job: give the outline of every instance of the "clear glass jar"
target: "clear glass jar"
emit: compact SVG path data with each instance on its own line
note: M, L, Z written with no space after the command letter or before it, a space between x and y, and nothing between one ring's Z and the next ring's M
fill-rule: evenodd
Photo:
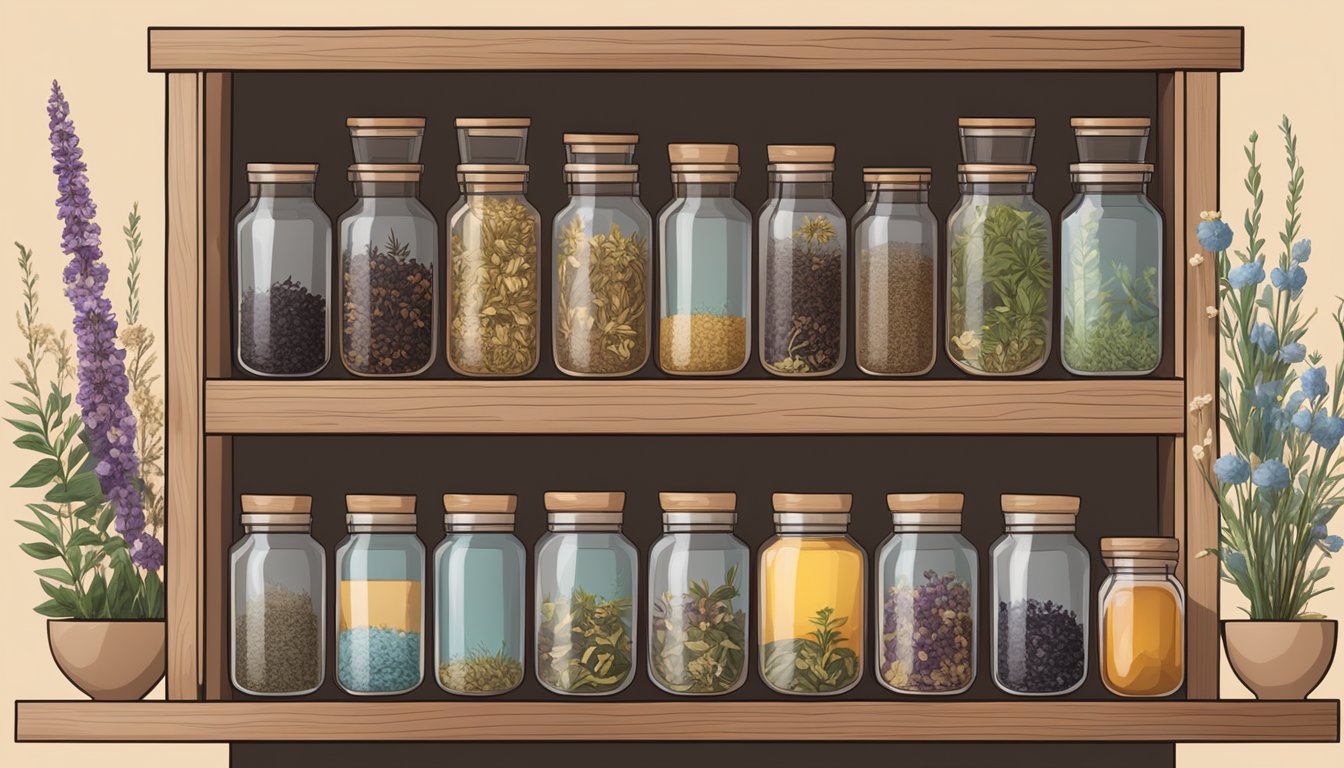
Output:
M954 364L968 373L990 376L1022 375L1036 371L1044 364L1051 346L1052 289L1054 281L1052 239L1049 213L1032 198L1036 166L960 165L961 200L949 218L948 353Z
M639 370L648 359L651 288L649 280L651 219L638 197L638 165L569 164L564 167L571 202L555 217L553 242L555 271L553 287L553 347L556 366L567 375L586 377L626 376Z
M573 164L602 164L625 165L633 164L638 138L638 134L591 134L567 133L562 136L566 149L566 162Z
M847 533L851 495L775 493L773 499L776 534L761 548L759 572L759 633L758 657L762 679L770 688L781 693L803 695L837 695L854 687L862 676L865 629L866 558L864 551Z
M514 689L522 682L524 671L525 625L524 595L526 550L513 533L516 496L447 494L443 497L445 537L434 552L436 667L439 686L450 693L474 696L498 695Z
M460 165L456 171L462 196L447 216L449 235L447 360L456 372L470 376L524 376L536 367L539 356L540 299L539 280L539 246L540 215L525 197L528 174L526 165Z
M856 355L859 368L869 374L881 376L914 376L926 373L933 367L936 330L937 273L936 266L938 250L937 221L928 203L931 168L864 168L866 202L854 215L852 230L856 262Z
M1176 692L1184 682L1185 595L1174 574L1179 557L1180 544L1175 538L1103 538L1100 544L1102 558L1110 572L1099 591L1101 677L1106 687L1116 695L1134 697L1162 697Z
M234 619L231 629L231 682L242 693L261 696L299 696L319 690L324 678L325 646L325 552L311 535L311 496L274 496L242 495L241 501L245 534L230 551L230 598Z
M1145 163L1152 119L1145 117L1079 117L1070 119L1074 131L1080 163Z
M415 496L347 495L347 533L336 552L337 604L337 682L344 691L357 695L392 695L409 692L419 686L423 678L423 648L425 548L416 535Z
M545 496L549 530L537 544L536 581L536 659L538 679L546 689L567 695L596 696L613 694L627 687L634 676L635 603L638 575L638 551L621 533L624 492L548 492Z
M526 164L526 146L531 119L524 117L502 117L472 118L464 117L455 119L460 164Z
M762 314L760 324L760 360L768 372L781 376L823 376L836 372L845 359L846 244L846 220L832 199L835 147L830 145L769 145L769 196L758 215Z
M411 376L425 371L434 359L437 334L438 305L437 258L438 250L437 229L434 218L417 198L423 165L353 165L349 173L358 200L338 221L343 290L341 350L343 363L351 373L361 376Z
M717 695L738 689L745 680L748 642L747 608L749 604L749 548L734 535L736 497L735 493L660 493L664 535L655 542L649 554L649 676L657 686L671 693L689 695Z
M419 163L426 122L424 117L351 117L346 120L351 139L355 164L410 164Z
M880 601L876 608L877 674L880 683L901 694L950 695L968 691L976 675L976 613L978 609L978 554L961 532L962 493L937 493L933 494L891 494L886 497L893 522L893 532L879 549L876 586Z
M669 144L674 196L658 217L661 288L658 365L667 374L695 376L726 375L742 370L750 353L751 284L751 215L733 195L740 171L736 144Z
M957 120L964 164L1031 164L1036 127L1035 118L973 117L963 117Z
M235 218L234 241L238 291L236 352L240 367L253 374L272 377L312 376L326 366L330 356L328 298L331 292L331 222L314 199L317 164L272 164L248 163L249 201Z
M1074 534L1080 499L1068 496L1004 495L1001 500L1005 519L1005 534L993 545L990 556L993 579L991 603L995 619L992 625L993 673L995 684L1008 693L1027 696L1063 695L1080 687L1086 678L1090 587L1090 557Z
M1109 163L1070 165L1076 195L1063 212L1061 224L1061 355L1064 366L1072 373L1082 375L1143 375L1156 370L1162 354L1162 289L1163 219L1146 195L1146 184L1151 180L1153 165Z

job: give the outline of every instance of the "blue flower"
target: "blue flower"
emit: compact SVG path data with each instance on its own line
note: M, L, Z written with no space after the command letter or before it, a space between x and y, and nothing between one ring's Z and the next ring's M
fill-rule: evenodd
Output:
M1298 412L1306 398L1305 394L1299 390L1291 394L1287 399L1283 407L1284 412L1291 416Z
M1301 376L1301 390L1309 400L1315 402L1325 397L1330 390L1326 379L1326 370L1324 366L1310 368Z
M1311 533L1312 538L1317 539L1323 539L1327 537L1328 534L1327 525L1319 523L1312 526Z
M1282 361L1288 363L1298 363L1304 361L1306 354L1306 347L1301 343L1291 343L1280 348L1279 352L1279 356Z
M1230 286L1234 289L1240 289L1261 283L1265 277L1263 266L1259 261L1253 261L1234 268L1229 271L1227 277Z
M1337 535L1331 535L1322 540L1322 546L1328 551L1332 553L1338 553L1344 546L1344 538Z
M1213 467L1215 475L1221 482L1236 485L1244 482L1251 476L1251 468L1249 462L1235 454L1229 453L1216 460Z
M1344 418L1337 416L1323 416L1316 419L1311 429L1311 439L1324 449L1331 450L1339 445L1341 438L1344 438Z
M1249 338L1250 342L1258 346L1261 351L1266 354L1272 353L1277 346L1278 342L1276 333L1272 327L1265 323L1259 323L1252 327L1249 333Z
M1310 432L1312 428L1314 417L1313 411L1307 410L1299 410L1293 416L1291 422L1294 427L1302 432Z
M1262 382L1246 394L1255 406L1263 410L1275 405L1282 393L1284 383L1280 381Z
M1222 220L1202 221L1197 227L1197 236L1201 245L1207 250L1213 252L1226 251L1233 241L1234 234L1231 228Z
M1270 280L1274 287L1280 290L1296 292L1302 290L1307 281L1307 274L1301 266L1293 266L1287 271L1277 267L1270 272Z
M1297 264L1304 263L1308 261L1312 251L1312 241L1309 239L1304 239L1294 243L1291 249L1291 260L1293 264Z
M1282 463L1276 460L1271 459L1263 462L1253 470L1251 480L1253 484L1267 490L1277 491L1288 487L1291 481L1291 476L1287 467Z

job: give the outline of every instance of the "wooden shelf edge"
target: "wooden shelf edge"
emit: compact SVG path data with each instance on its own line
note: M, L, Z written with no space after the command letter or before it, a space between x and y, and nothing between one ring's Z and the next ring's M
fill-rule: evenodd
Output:
M16 742L453 741L692 741L1233 742L1337 742L1339 738L1339 700L1285 702L1229 701L926 701L538 702L384 701L360 702L143 702L120 703L16 701Z

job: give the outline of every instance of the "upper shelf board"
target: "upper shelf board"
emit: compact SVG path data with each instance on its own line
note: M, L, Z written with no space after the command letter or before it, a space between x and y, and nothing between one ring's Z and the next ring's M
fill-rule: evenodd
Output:
M236 71L259 70L319 71L512 70L826 70L879 71L883 70L1240 71L1243 67L1243 27L1046 28L894 28L888 27L766 28L153 28L148 29L150 71Z

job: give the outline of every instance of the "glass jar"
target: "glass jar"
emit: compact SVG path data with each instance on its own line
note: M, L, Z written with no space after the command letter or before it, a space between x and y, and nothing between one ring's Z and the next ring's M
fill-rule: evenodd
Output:
M737 690L745 680L746 668L749 549L734 533L736 497L734 493L660 493L664 535L654 543L649 556L649 674L655 685L671 693L690 695L715 695Z
M961 199L949 219L948 339L947 346L951 361L968 373L991 376L1024 375L1042 367L1050 350L1053 282L1053 254L1049 213L1032 198L1036 166L960 165L959 172Z
M1080 163L1143 163L1146 159L1151 120L1146 117L1080 117L1071 119L1071 125L1074 130Z
M567 164L564 171L571 201L555 218L553 243L555 271L553 290L554 359L559 370L572 376L595 377L626 376L640 369L648 359L650 286L649 279L651 218L638 199L638 165Z
M565 133L562 140L566 146L567 163L576 164L602 164L625 165L633 164L638 138L638 134L593 134Z
M741 370L747 362L750 347L751 263L751 217L747 209L733 196L740 171L736 144L670 144L668 149L675 197L658 215L661 290L658 365L667 374L696 376L727 375Z
M434 359L438 312L437 263L438 243L435 219L417 198L423 165L373 165L363 164L350 167L349 178L354 184L357 201L339 220L343 294L341 350L344 367L357 376L411 376L425 371Z
M531 118L464 118L455 119L460 164L526 164L526 145Z
M969 164L1011 164L1018 165L1031 163L1036 127L1035 118L971 117L961 117L958 122L963 162Z
M1143 375L1156 370L1162 354L1162 288L1163 218L1146 196L1146 184L1151 180L1153 165L1105 163L1070 165L1076 195L1063 212L1061 226L1061 358L1067 370L1078 375Z
M538 240L541 216L525 197L529 168L524 165L459 165L457 174L462 197L448 214L449 247L448 332L447 358L454 371L469 376L524 376L536 367L539 356L540 305Z
M419 162L426 121L424 117L349 117L346 122L350 133L355 163L360 164L413 164Z
M865 204L855 213L852 233L856 258L856 362L863 372L880 376L914 376L926 373L933 367L936 330L935 306L937 294L936 265L938 250L937 221L928 203L931 168L881 168L864 168Z
M524 547L513 534L516 496L447 494L443 497L445 537L434 552L436 666L439 686L450 693L475 696L497 695L511 690L521 684L524 672L525 624L524 590L526 553Z
M1063 695L1080 687L1086 678L1090 563L1088 552L1074 535L1079 498L1068 496L1003 495L1001 501L1005 519L1005 533L991 548L991 566L993 574L992 603L995 619L992 625L993 673L995 684L1008 693L1027 696Z
M245 535L230 551L230 597L234 618L231 636L231 682L242 693L261 696L296 696L316 692L324 680L325 575L325 550L311 537L311 496L276 496L242 495L242 519Z
M976 675L976 615L978 604L978 554L961 532L962 493L936 493L932 494L889 494L887 498L894 529L879 551L876 588L881 602L876 607L876 632L879 682L893 690L904 694L949 695L968 691Z
M357 695L392 695L408 692L419 686L423 678L423 585L426 551L416 535L415 496L346 496L348 536L340 543L336 555L336 574L339 590L337 605L337 682L344 691Z
M769 197L758 214L762 315L760 325L760 358L767 371L778 376L823 376L836 372L845 358L846 245L844 216L832 200L835 147L830 145L769 145L768 152Z
M759 583L760 604L758 653L761 677L770 688L781 693L803 695L837 695L854 687L862 675L865 628L866 559L864 551L847 533L851 495L775 493L773 499L776 534L760 550Z
M634 674L635 604L638 574L638 551L621 533L624 492L548 492L545 496L549 530L537 544L536 583L536 657L538 678L544 687L559 694L597 696L617 693L631 683Z
M249 202L236 216L234 234L238 290L236 351L239 365L252 374L271 377L309 376L322 370L330 359L329 320L331 222L313 198L318 164L247 164Z
M1184 646L1185 600L1183 589L1173 574L1180 554L1179 542L1173 538L1102 538L1100 544L1102 558L1111 572L1100 588L1098 601L1101 620L1100 647L1102 681L1110 691L1120 696L1139 697L1162 697L1176 692L1184 682Z

